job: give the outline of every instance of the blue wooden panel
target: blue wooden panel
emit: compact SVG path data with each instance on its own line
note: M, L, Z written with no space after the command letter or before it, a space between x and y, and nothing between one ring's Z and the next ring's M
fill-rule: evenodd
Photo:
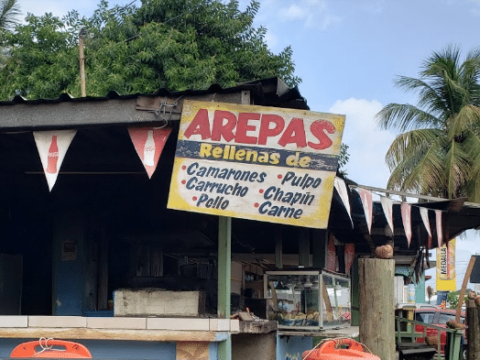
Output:
M218 343L216 342L211 342L209 348L209 360L217 360L218 358Z
M149 342L127 341L116 341L94 340L83 340L78 342L80 342L86 346L92 354L92 358L103 359L143 359L148 360L153 359L172 360L176 360L176 345L172 342Z
M291 336L281 336L277 335L277 339L276 360L302 360L302 353L313 348L313 338L309 337Z
M55 218L53 250L53 265L54 269L53 274L53 305L54 311L53 315L62 316L83 316L85 296L86 267L85 246L84 236L85 228L83 219L78 214L63 214ZM75 241L77 252L75 259L62 259L62 245L65 240Z

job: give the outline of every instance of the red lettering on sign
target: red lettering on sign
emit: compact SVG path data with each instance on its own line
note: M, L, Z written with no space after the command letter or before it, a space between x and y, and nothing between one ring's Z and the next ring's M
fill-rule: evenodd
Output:
M299 118L293 118L288 125L278 142L278 144L284 147L288 144L295 143L299 147L307 147L306 137L303 119Z
M208 109L200 109L197 113L189 126L183 135L188 139L193 135L200 134L203 140L211 138L210 128L210 124L208 114Z
M267 114L243 112L238 114L238 120L236 114L229 111L217 110L214 112L212 124L210 122L208 109L199 109L192 121L184 133L185 138L189 138L195 135L200 135L202 140L210 139L214 141L224 141L229 142L234 141L240 144L251 144L266 145L270 139L275 139L280 146L285 147L290 144L294 144L298 148L302 148L309 147L316 150L322 150L332 146L332 141L327 134L333 134L337 131L335 127L331 122L324 120L318 120L310 124L309 134L311 132L311 139L316 138L317 142L307 141L307 134L305 130L305 124L303 118L293 118L286 124L284 117L274 114ZM252 134L258 131L258 137L253 135L248 135L248 131Z
M331 146L332 141L324 131L326 131L331 134L335 133L336 130L334 125L330 122L322 120L317 120L311 124L310 129L311 133L319 140L319 143L308 142L308 146L314 149L319 150L325 149Z
M260 113L240 113L238 117L238 121L237 126L235 141L240 143L251 144L257 144L257 137L247 135L247 131L255 131L257 127L256 125L252 125L248 123L251 120L260 120Z
M232 141L235 137L233 131L235 128L237 120L235 114L228 111L216 110L214 114L213 126L212 133L212 140L220 141L222 137L228 142ZM224 121L226 118L227 122L225 124Z
M268 137L273 137L280 134L283 130L285 126L285 122L283 118L278 115L268 114L264 114L261 121L258 142L259 145L266 145ZM274 127L270 128L270 124L274 124Z

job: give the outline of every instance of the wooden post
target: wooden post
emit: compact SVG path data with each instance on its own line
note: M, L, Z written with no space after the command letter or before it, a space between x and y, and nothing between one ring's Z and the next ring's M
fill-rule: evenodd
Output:
M327 263L327 249L328 235L328 231L323 229L312 229L312 264L314 268L325 268Z
M471 256L470 260L465 273L461 289L458 300L458 302L456 310L456 315L455 320L458 322L460 318L461 311L465 295L467 285L472 272L473 268L475 264L475 257Z
M359 260L359 340L368 347L372 352L383 360L396 360L395 348L394 303L394 278L395 260L364 258Z
M474 300L469 300L467 304L467 317L466 322L468 325L467 331L468 351L468 360L480 360L480 310L475 304Z
M231 221L231 217L219 217L218 242L218 297L217 312L218 318L225 319L230 319L231 303ZM232 352L231 336L228 336L227 340L219 342L218 351L219 359L224 360L231 360Z
M108 242L107 233L103 227L102 232L102 236L100 240L100 245L98 251L98 306L97 304L99 310L104 310L108 308L109 293L108 292Z
M85 65L84 44L84 39L87 33L85 28L80 29L79 38L79 71L80 79L81 95L82 97L86 97L86 84L85 77L86 79L85 72Z
M275 264L276 269L282 269L283 267L283 252L282 235L279 229L276 229L274 234L275 240Z
M299 265L309 269L310 265L310 229L306 228L300 228L299 231Z

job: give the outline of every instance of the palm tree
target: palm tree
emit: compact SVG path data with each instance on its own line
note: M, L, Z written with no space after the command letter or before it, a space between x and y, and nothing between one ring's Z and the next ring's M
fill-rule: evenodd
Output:
M8 48L2 47L1 45L3 34L8 31L17 23L16 16L20 14L20 11L18 5L18 0L0 0L0 69L8 57Z
M7 30L11 29L17 22L15 17L21 13L18 6L18 0L0 0L0 33Z
M480 201L480 193L480 48L470 51L462 63L459 47L449 46L439 53L435 52L423 65L419 79L402 76L398 77L394 84L407 91L415 91L418 95L418 105L390 103L377 114L376 118L381 128L398 130L402 133L397 136L387 151L386 160L391 172L387 188L449 198L467 197L471 201Z

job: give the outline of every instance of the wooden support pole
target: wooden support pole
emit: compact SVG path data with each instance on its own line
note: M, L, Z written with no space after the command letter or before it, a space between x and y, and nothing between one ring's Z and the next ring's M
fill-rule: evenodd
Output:
M86 86L85 65L84 44L84 39L86 35L86 30L87 29L83 28L80 30L79 37L79 69L80 79L81 95L82 97L86 97Z
M310 265L310 229L306 228L303 228L299 229L299 265L309 269Z
M279 229L277 229L274 234L275 240L275 264L276 269L282 269L283 267L283 252L282 235Z
M467 304L467 317L466 321L468 325L467 331L468 353L468 360L480 360L480 310L475 304L474 300L469 300Z
M108 292L108 234L103 227L98 252L98 301L97 308L100 310L104 310L108 308L109 293Z
M383 360L396 360L395 345L394 280L395 260L364 258L359 260L359 335L360 342L364 343L372 352Z
M225 319L229 319L231 310L231 233L232 219L229 217L219 217L218 242L218 297L217 312L218 318ZM232 349L231 336L228 336L227 340L220 342L218 346L218 355L220 360L231 360L232 354Z
M455 320L458 322L460 318L461 311L465 295L467 285L471 275L473 268L475 264L475 257L471 256L470 260L465 273L460 293L456 310L456 315Z
M327 251L328 235L328 231L323 229L312 229L312 264L314 268L325 268L327 263Z

